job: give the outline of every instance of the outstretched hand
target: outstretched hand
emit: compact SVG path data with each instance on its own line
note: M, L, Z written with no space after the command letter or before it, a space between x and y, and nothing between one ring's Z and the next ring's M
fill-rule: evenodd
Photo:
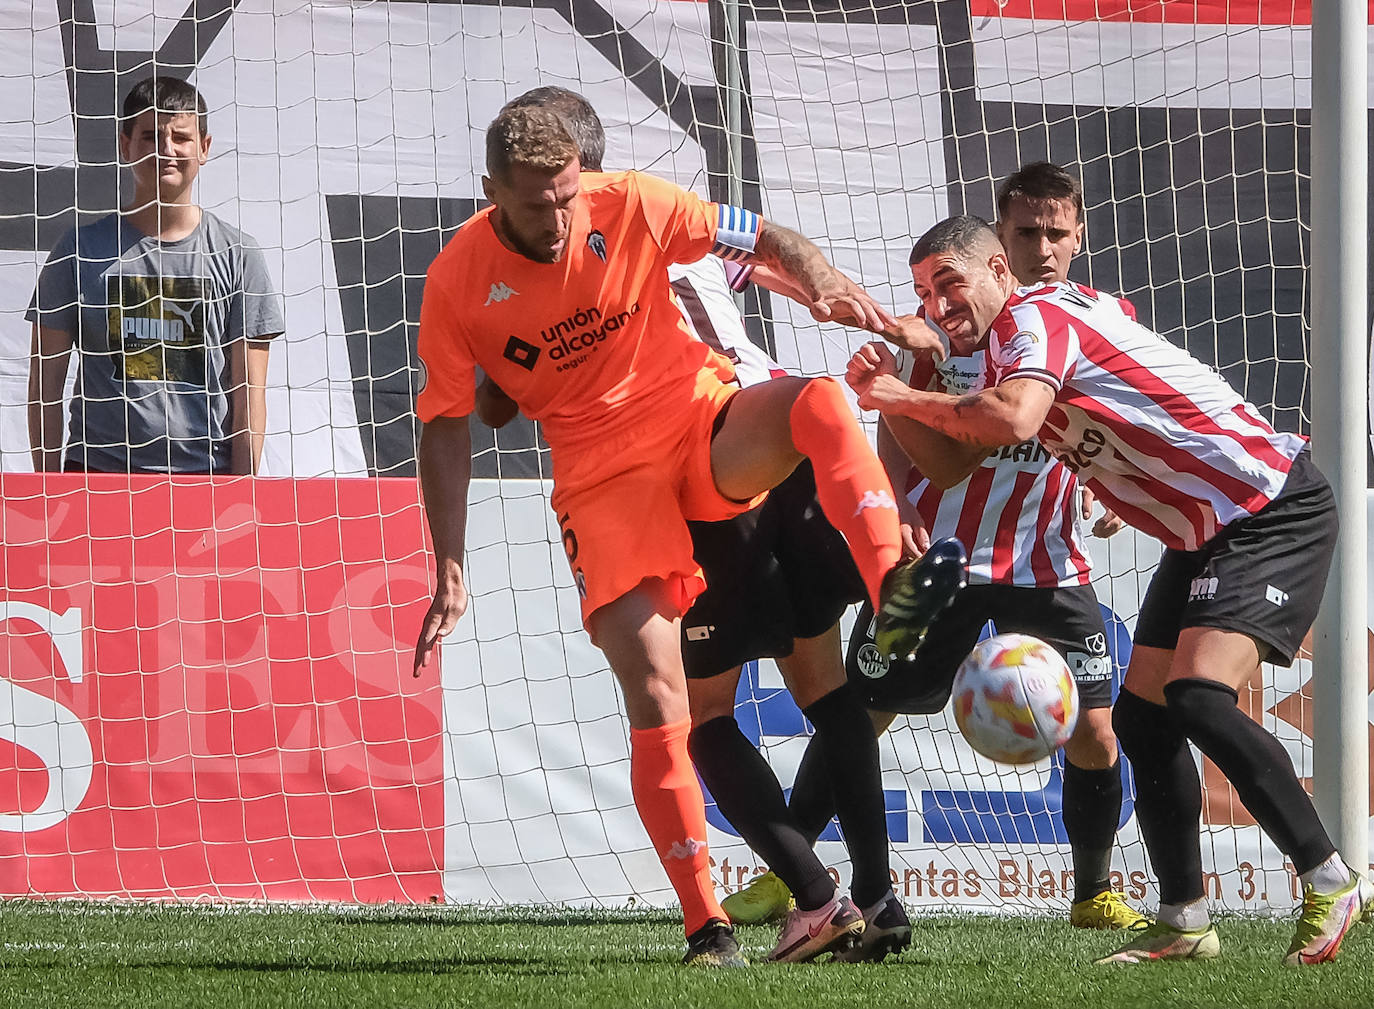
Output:
M935 360L943 360L947 354L946 348L938 333L920 316L914 314L898 317L892 325L880 333L889 343L913 353L930 353Z
M896 325L897 320L859 285L839 271L834 269L835 286L816 297L809 306L812 317L819 322L834 322L879 334Z
M460 571L449 578L441 578L433 600L422 625L414 656L413 675L418 678L437 653L442 639L450 633L466 610L468 603L468 594Z

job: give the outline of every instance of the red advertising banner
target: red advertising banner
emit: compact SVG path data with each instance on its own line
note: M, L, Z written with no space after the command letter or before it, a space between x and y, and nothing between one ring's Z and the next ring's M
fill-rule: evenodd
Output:
M970 13L975 18L998 17L1052 21L1131 21L1139 23L1162 23L1208 25L1310 25L1312 21L1312 0L970 0ZM1366 1L1374 21L1374 4Z
M416 481L0 474L0 895L424 901L439 895L443 845L443 776L441 694L437 675L415 680L410 671L415 635L429 600L429 562Z

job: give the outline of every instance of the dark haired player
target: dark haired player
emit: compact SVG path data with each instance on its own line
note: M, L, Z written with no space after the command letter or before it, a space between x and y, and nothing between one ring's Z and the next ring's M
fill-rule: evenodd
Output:
M1219 767L1269 838L1291 860L1304 887L1304 904L1284 963L1295 966L1333 960L1350 926L1374 913L1374 887L1341 861L1280 743L1237 707L1237 693L1265 661L1290 664L1319 607L1338 531L1334 497L1301 436L1278 432L1214 371L1135 321L1117 299L1073 283L1019 290L1006 253L990 228L975 217L953 217L933 227L911 253L916 286L929 318L956 339L989 338L977 389L961 396L910 388L896 376L882 349L870 344L852 358L847 377L864 408L881 410L897 437L942 447L951 468L941 481L976 468L986 452L1036 436L1128 524L1163 541L1166 549L1140 608L1130 666L1112 718L1122 749L1134 764L1138 823L1160 885L1158 920L1099 963L1126 963L1214 957L1221 951L1203 888L1200 836L1201 789L1190 741Z
M1110 884L1111 853L1122 807L1122 782L1111 718L1112 667L1101 609L1090 583L1090 564L1079 523L1080 487L1072 471L1032 438L989 455L971 475L944 488L934 479L948 467L940 445L932 452L908 441L916 466L884 422L879 425L878 450L900 495L899 506L918 543L955 537L969 548L969 586L933 624L929 635L912 660L886 660L872 643L872 609L864 607L851 638L847 663L850 681L865 694L877 731L885 731L898 714L934 714L945 708L956 670L990 620L999 632L1026 632L1050 642L1067 658L1083 704L1074 734L1064 748L1063 819L1072 854L1074 885L1069 922L1081 928L1135 929L1149 924ZM1083 238L1083 202L1080 182L1060 166L1042 162L1025 166L1004 181L998 192L999 233L1016 280L1027 285L1063 281ZM977 386L987 348L987 336L958 330L948 336L949 354L941 361L918 354L909 379L911 386L962 394ZM830 820L834 809L818 751L807 750L793 789L790 805L803 828L813 840ZM1120 525L1108 514L1094 527L1099 536L1113 533Z

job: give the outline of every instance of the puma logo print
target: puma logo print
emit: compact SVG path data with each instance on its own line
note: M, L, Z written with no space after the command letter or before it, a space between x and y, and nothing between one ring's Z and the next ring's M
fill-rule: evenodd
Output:
M171 300L163 299L163 307L182 319L187 328L192 328L192 321L193 309L183 309Z

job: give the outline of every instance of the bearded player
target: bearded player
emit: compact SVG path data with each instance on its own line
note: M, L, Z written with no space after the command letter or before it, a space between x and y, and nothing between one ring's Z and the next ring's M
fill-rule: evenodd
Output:
M437 589L415 650L417 676L468 606L463 560L471 450L467 421L475 406L475 371L478 366L542 428L553 453L555 509L590 638L602 649L623 691L631 730L631 784L638 811L683 907L689 962L731 966L744 962L710 879L702 797L688 754L689 714L679 641L681 616L704 587L686 522L730 518L756 504L805 458L811 459L825 516L844 534L880 618L880 644L896 653L912 651L922 636L920 593L901 557L900 532L890 484L834 381L784 378L742 390L732 384L729 362L689 335L671 298L665 267L714 252L730 259L758 259L807 296L814 316L882 332L896 321L829 264L810 241L739 208L711 204L675 186L638 173L581 174L578 147L559 115L539 107L502 110L487 131L485 193L492 205L464 224L428 271L418 350L429 377L416 402L421 421L420 474L436 556ZM847 897L834 912L848 921L857 913Z
M878 451L901 495L898 503L920 549L934 539L956 538L969 548L969 585L932 625L930 633L912 660L887 660L872 643L872 608L864 607L856 623L847 660L850 681L866 695L876 730L885 731L899 714L934 714L945 708L958 667L990 620L999 632L1028 633L1051 643L1068 659L1082 703L1080 718L1064 750L1062 815L1075 873L1069 923L1080 928L1139 929L1149 924L1111 885L1111 854L1122 806L1122 780L1111 716L1112 665L1101 608L1089 582L1091 567L1079 525L1080 487L1072 471L1032 438L989 455L972 474L943 489L934 479L949 467L941 445L906 442L910 457L885 423L878 425ZM1016 281L1027 286L1064 281L1084 235L1082 188L1077 179L1057 165L1041 162L1025 166L999 186L997 231ZM988 338L958 331L948 336L950 354L942 360L917 354L909 380L914 387L961 394L971 391L981 373ZM807 748L789 802L799 824L813 840L835 814L820 750ZM780 887L765 878L724 904L736 920L775 914ZM1116 532L1121 522L1108 512L1094 527L1099 536Z
M1296 966L1334 960L1350 927L1374 913L1374 888L1337 854L1281 743L1237 706L1237 691L1258 674L1261 661L1290 665L1319 607L1338 532L1334 495L1300 435L1278 432L1216 372L1135 321L1117 299L1071 283L1020 290L997 235L977 217L954 217L935 226L918 241L911 256L916 287L929 318L954 338L989 340L975 389L963 395L913 389L897 377L886 350L870 344L852 358L847 377L864 408L880 410L898 439L941 448L944 483L973 471L988 452L1035 436L1126 522L1163 542L1165 551L1140 607L1130 662L1112 723L1135 772L1137 821L1161 889L1157 921L1098 963L1124 964L1217 957L1221 950L1203 886L1200 834L1201 787L1190 741L1221 770L1259 826L1292 863L1304 888L1297 930L1282 962Z

